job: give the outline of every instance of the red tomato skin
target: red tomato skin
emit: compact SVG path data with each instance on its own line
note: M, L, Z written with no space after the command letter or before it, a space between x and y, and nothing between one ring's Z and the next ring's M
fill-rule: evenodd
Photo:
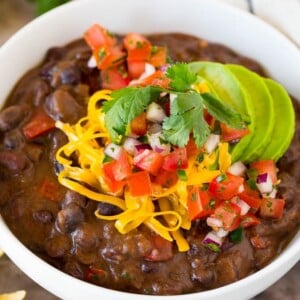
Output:
M243 192L239 193L238 196L241 200L245 201L249 206L255 210L257 210L260 208L261 204L261 200L259 192L256 190L252 190L246 185L244 185L245 188Z
M248 227L257 225L261 223L260 219L259 219L254 215L250 213L247 214L241 217L240 225L245 228L249 228Z
M274 161L272 160L259 160L261 161L254 162L250 164L250 168L252 169L256 169L259 175L266 173L268 173L271 178L272 182L275 184L277 181L277 169Z
M122 64L124 61L125 63L126 54L125 52L121 50L118 46L110 47L112 46L103 46L99 48L98 48L93 51L93 55L96 60L97 64L97 67L101 70L106 70L110 68L115 67Z
M164 188L169 188L176 184L178 180L178 178L177 171L169 171L162 169L160 169L158 173L154 178L153 182L160 185Z
M221 136L223 141L228 142L239 140L250 133L250 131L248 128L242 129L237 129L231 128L225 124L223 123L220 124L221 128Z
M129 192L132 196L137 197L143 196L147 196L152 194L152 187L150 175L147 171L138 171L140 172L132 173L127 179L127 183Z
M157 262L161 261L165 261L169 260L173 257L172 244L171 242L158 235L152 235L151 238L153 248L150 253L145 258L148 260Z
M176 148L174 151L169 154L165 156L163 164L163 166L162 166L164 170L172 171L182 169L187 169L188 165L187 153L186 148Z
M239 225L240 221L240 214L241 210L240 207L235 204L228 201L224 201L218 205L215 210L212 216L216 218L217 218L223 222L223 226L224 230L231 231L235 230Z
M202 191L199 187L195 187L189 192L188 197L188 203L187 201L189 217L192 221L193 220L211 215L214 211L214 206L211 205L211 202L212 198L209 192L210 191L204 190Z
M126 152L124 151L123 151L120 157L114 164L112 169L114 178L116 181L120 181L126 178L131 175L132 171L132 166L129 161L129 158Z
M262 201L260 209L260 216L263 218L274 218L279 219L282 217L284 209L285 204L285 200L283 199L271 199L263 198Z
M222 175L218 176L211 181L209 185L209 190L213 196L220 200L230 200L230 199L238 194L239 188L243 183L244 182L244 178L239 176L231 175L233 174L226 173L226 179L220 181L220 179Z
M134 79L138 79L145 71L145 67L146 65L145 61L131 60L133 61L127 61L127 65L128 71L129 76Z
M127 51L146 48L149 46L151 46L151 44L144 36L137 33L130 33L126 35L123 40L124 46Z
M167 51L166 47L155 47L156 51L156 52L152 54L149 60L150 64L154 65L157 69L158 68L166 64L167 62Z
M147 171L151 174L155 176L157 175L163 163L164 157L159 153L152 150L146 149L137 154L133 159L134 165L143 170Z
M113 90L120 89L125 87L129 85L130 79L127 73L123 74L120 72L119 68L111 68L113 69L103 70L101 73L102 88L104 89L108 89Z

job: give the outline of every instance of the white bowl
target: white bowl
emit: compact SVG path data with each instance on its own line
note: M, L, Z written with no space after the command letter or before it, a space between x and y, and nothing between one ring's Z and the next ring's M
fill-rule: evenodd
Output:
M165 32L176 31L200 36L209 40L222 43L249 57L253 58L262 64L271 77L282 83L293 96L300 99L300 51L287 38L263 22L253 16L214 0L149 0L145 1L133 0L84 0L72 2L48 13L30 23L22 29L0 48L0 104L2 104L18 79L28 70L40 62L47 49L52 46L65 44L73 39L81 37L84 31L93 23L98 22L114 32L123 33L135 31L146 33ZM115 291L95 286L76 279L57 270L40 259L22 245L10 231L0 216L0 245L11 259L29 276L39 284L60 298L73 300L80 299L112 299L116 300L135 299L143 300L148 299L167 299L163 296L154 296L138 295ZM263 269L239 281L214 290L191 294L175 296L168 296L168 299L184 300L219 299L248 299L259 293L271 285L287 272L300 259L300 233L298 233L281 255Z

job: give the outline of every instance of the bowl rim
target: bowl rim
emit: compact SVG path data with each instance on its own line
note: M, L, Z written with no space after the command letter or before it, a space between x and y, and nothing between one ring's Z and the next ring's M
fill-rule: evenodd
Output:
M116 291L96 286L72 277L58 270L39 258L24 246L12 233L0 215L0 231L3 238L0 242L3 249L18 266L22 265L24 258L27 264L26 271L39 285L45 286L45 279L43 274L32 274L33 270L29 263L32 260L41 266L39 269L51 272L51 276L58 278L68 286L72 284L83 286L83 290L86 288L95 290L105 295L111 295L112 292L115 297L121 296L117 299L126 299L127 296L131 299L140 299L143 297L149 297L157 299L164 298L167 296L159 296L142 295ZM298 233L293 240L283 252L268 265L262 269L238 281L213 290L181 295L168 296L177 300L190 299L216 299L221 296L226 295L232 295L231 299L239 299L240 295L238 291L242 288L247 288L248 285L254 284L267 278L268 286L274 282L274 278L278 279L284 274L286 270L296 263L300 258L300 254L298 250L300 247L300 233ZM49 17L53 17L58 13L63 13L77 6L77 9L89 3L96 2L96 0L82 0L80 1L73 1L45 14L31 22L20 30L3 45L0 48L0 59L14 44L18 42L19 38L31 31L32 26L38 26L41 24L45 24ZM216 0L200 0L204 3L208 3L220 7L224 10L229 11L234 15L238 14L250 21L248 22L254 22L272 32L290 48L294 53L297 49L299 56L300 54L299 49L285 36L263 21L252 15L237 8ZM60 290L52 284L49 290L55 294L60 295ZM252 290L252 296L262 290ZM196 3L198 0L190 0L191 3ZM280 272L275 275L275 270L277 273L280 268ZM20 251L14 251L14 249L20 249ZM298 94L300 98L300 88Z

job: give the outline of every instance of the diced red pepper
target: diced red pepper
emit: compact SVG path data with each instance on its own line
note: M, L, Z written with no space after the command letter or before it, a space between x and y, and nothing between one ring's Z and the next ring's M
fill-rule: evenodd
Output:
M135 134L139 136L142 136L146 134L147 132L147 125L148 125L146 117L146 113L144 111L143 113L133 119L130 123L130 125L131 133Z
M202 191L200 187L195 187L189 192L188 196L188 200L187 202L189 218L193 220L211 215L214 211L215 207L215 201L212 197L208 190L203 190Z
M228 142L237 141L239 140L250 133L250 131L248 128L242 129L235 129L230 127L223 123L220 124L221 128L221 136L223 141Z
M152 193L152 188L150 176L148 172L146 171L140 171L135 173L134 173L128 178L127 179L127 183L129 191L129 193L133 196L144 196L151 195Z
M162 165L164 160L163 156L159 153L152 150L146 149L137 154L133 159L134 165L143 170L147 171L153 175L156 176L158 173Z
M227 174L222 174L218 176L211 181L209 185L209 190L213 196L220 200L228 200L237 195L239 191L240 186L244 183L244 178L239 176L231 175L233 174L225 173Z
M279 199L263 198L262 201L260 209L260 216L264 218L281 218L283 214L285 204L285 200L283 199Z
M38 109L32 116L29 121L23 128L23 132L26 138L30 140L34 139L46 133L55 128L55 123L53 119L47 115L45 111L41 109Z
M218 205L215 210L212 216L222 221L224 230L231 231L235 230L239 225L240 219L240 211L241 211L240 207L233 203L229 201L224 201Z
M277 181L277 169L274 161L272 160L259 160L261 161L254 162L250 164L250 168L252 169L256 169L259 175L266 173L268 173L274 185Z
M186 148L175 148L174 151L169 154L165 156L163 164L163 169L171 171L182 169L186 169L188 167L188 163L187 154Z
M153 248L150 253L150 254L146 256L147 260L159 262L160 261L165 261L169 260L173 257L172 244L171 242L158 235L152 235L151 238L153 246Z

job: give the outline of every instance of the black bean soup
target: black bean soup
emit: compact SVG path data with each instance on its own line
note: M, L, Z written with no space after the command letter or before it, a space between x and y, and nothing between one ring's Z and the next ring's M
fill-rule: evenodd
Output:
M195 292L219 287L240 279L262 268L280 253L298 229L300 212L300 138L300 105L294 100L297 119L297 130L291 147L279 163L281 184L280 195L286 199L286 206L282 220L262 220L261 224L245 230L242 242L238 244L225 242L220 253L214 252L202 245L203 236L209 231L205 221L194 221L191 230L184 234L190 245L189 252L178 252L175 246L165 261L155 262L145 259L152 249L149 229L142 227L125 235L120 234L115 228L113 222L96 219L94 213L96 209L107 215L116 213L113 206L93 201L65 188L59 184L56 178L61 166L55 161L55 153L68 139L59 129L52 128L44 135L31 139L24 135L24 130L34 114L41 112L52 120L60 120L73 124L86 113L87 98L95 91L101 89L99 70L90 68L86 65L92 53L82 39L71 43L64 47L58 47L49 49L41 65L27 73L18 83L12 92L0 114L0 205L1 213L14 234L33 252L57 268L75 277L108 288L138 293L166 295ZM170 57L175 61L186 61L205 60L241 64L261 74L264 74L262 67L254 61L239 55L224 46L212 43L187 35L175 33L148 36L153 45L163 45L168 47ZM258 247L251 243L250 238L258 236L264 242Z

